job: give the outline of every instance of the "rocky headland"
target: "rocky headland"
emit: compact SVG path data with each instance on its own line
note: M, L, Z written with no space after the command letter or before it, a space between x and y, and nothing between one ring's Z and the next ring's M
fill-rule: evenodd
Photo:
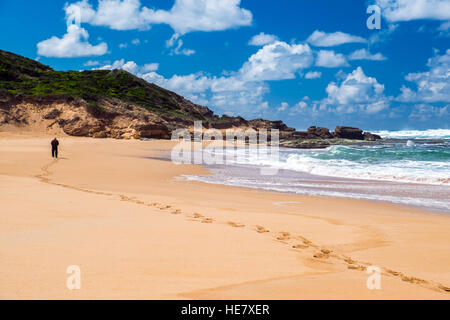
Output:
M333 133L328 128L311 127L306 131L297 131L281 121L271 121L262 119L248 120L241 117L218 116L207 107L197 105L177 94L148 82L122 70L74 71L57 71L36 61L8 52L0 50L0 130L11 128L66 134L72 136L124 139L169 139L173 131L180 128L193 129L194 121L201 121L204 128L225 131L229 129L279 130L281 146L297 148L322 148L335 144L358 143L367 143L380 140L379 136L351 127L337 127Z

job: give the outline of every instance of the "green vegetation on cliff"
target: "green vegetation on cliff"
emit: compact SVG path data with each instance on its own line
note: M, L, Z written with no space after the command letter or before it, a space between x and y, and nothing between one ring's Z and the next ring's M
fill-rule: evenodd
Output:
M122 70L76 71L57 71L36 61L8 52L0 50L0 92L7 92L17 97L38 97L42 98L56 96L65 96L82 99L87 102L90 108L101 108L101 102L106 99L111 100L116 99L137 105L160 115L173 116L189 119L205 120L203 113L191 108L182 108L188 102L176 94L148 82Z

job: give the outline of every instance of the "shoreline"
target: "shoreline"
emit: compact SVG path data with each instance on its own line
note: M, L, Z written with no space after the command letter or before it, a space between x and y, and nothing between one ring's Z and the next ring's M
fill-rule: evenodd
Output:
M216 165L198 164L209 173L205 175L184 175L180 178L190 182L195 181L213 185L218 185L241 188L245 188L263 191L307 196L350 199L395 204L436 214L450 215L450 208L448 204L441 201L450 190L448 185L442 184L427 184L420 182L400 181L333 176L313 174L292 169L279 169L277 176L289 176L289 180L285 179L273 180L273 176L267 176L276 184L267 185L265 177L256 172L263 166L254 164L233 163ZM166 161L170 161L170 153L166 151L160 151L165 154L156 157L148 157L152 159ZM417 198L423 195L422 191L427 191L433 198ZM376 190L383 190L382 194L376 192ZM295 183L292 187L289 183ZM251 183L246 180L251 179Z
M295 195L194 182L173 181L182 174L205 174L206 170L194 165L176 166L166 161L140 158L157 156L157 149L170 149L171 141L121 141L62 137L61 160L52 163L47 152L47 138L16 138L0 133L0 177L1 199L5 209L2 213L0 253L5 259L0 265L0 298L127 299L396 299L449 299L450 276L448 250L450 221L448 217L395 204L378 203L360 200ZM82 290L73 293L65 288L65 266L78 262L85 275ZM371 264L383 269L383 290L371 291L366 288L366 269Z

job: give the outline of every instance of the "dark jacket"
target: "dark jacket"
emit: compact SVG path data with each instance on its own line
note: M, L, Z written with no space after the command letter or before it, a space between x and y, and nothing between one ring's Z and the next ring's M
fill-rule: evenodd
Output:
M55 139L51 141L51 144L52 148L57 148L59 146L59 142L55 137Z

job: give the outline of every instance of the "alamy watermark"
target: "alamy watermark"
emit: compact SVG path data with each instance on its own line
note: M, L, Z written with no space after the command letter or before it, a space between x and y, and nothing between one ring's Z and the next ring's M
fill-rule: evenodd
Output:
M261 164L260 171L261 175L277 175L278 169L270 165L279 161L279 130L275 129L268 130L240 129L229 129L224 132L217 129L204 129L201 121L195 121L193 131L185 129L178 129L172 133L172 140L178 142L171 152L171 159L173 163L178 164L218 165L242 163L251 157L252 163Z
M368 29L372 30L375 29L380 30L381 28L381 10L379 6L375 5L369 5L367 9L367 14L371 14L368 18L366 24Z
M75 265L71 265L67 267L66 272L66 273L70 275L67 279L66 281L66 285L67 289L72 290L80 290L81 288L81 270L79 266Z
M370 274L366 282L367 288L370 290L381 290L381 268L380 268L376 266L370 266L368 267L367 268L367 274Z

